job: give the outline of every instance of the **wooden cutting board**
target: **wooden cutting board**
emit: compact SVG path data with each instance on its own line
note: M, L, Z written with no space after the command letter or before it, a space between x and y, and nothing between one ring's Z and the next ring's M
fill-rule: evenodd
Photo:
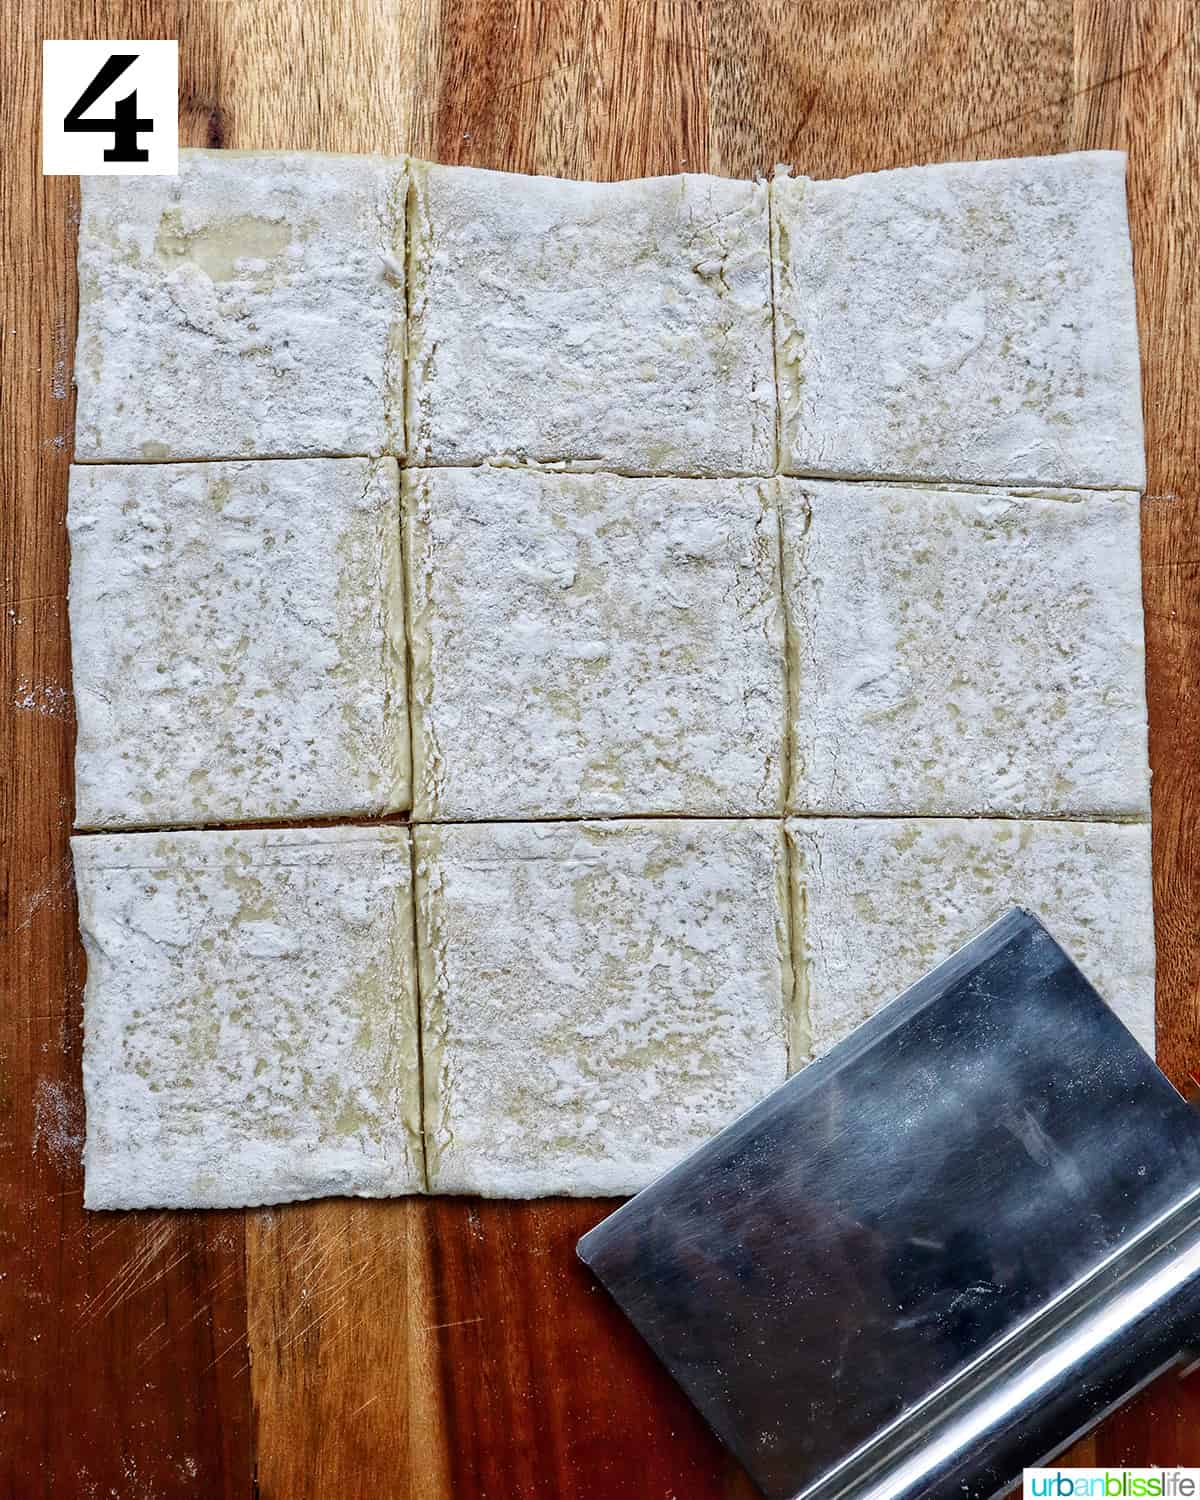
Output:
M1143 527L1154 799L1161 1061L1177 1082L1200 1058L1200 874L1193 833L1200 808L1195 736L1200 717L1200 252L1200 41L1186 0L892 4L772 0L441 0L219 0L190 4L9 0L1 104L4 312L0 335L3 567L0 577L0 896L0 1496L83 1499L235 1496L282 1500L369 1498L727 1500L753 1492L574 1258L574 1240L608 1211L604 1203L330 1202L243 1213L84 1215L80 1203L82 971L67 845L72 799L65 494L72 447L75 183L40 177L38 128L41 37L179 38L183 139L192 145L400 152L496 168L602 178L701 170L746 176L787 160L818 176L930 161L1119 146L1129 151L1145 375L1149 480ZM1200 1381L1167 1378L1073 1451L1078 1463L1200 1463Z

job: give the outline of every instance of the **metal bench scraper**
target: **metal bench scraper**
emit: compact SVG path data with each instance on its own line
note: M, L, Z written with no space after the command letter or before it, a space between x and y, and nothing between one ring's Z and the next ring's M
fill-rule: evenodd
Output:
M579 1253L769 1499L980 1500L1004 1491L1026 1466L1040 1465L1159 1372L1188 1361L1200 1338L1200 1120L1037 919L1016 908L581 1239Z

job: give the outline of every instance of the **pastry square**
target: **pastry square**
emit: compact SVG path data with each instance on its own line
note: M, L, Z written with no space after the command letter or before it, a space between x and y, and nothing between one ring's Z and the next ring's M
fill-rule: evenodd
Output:
M787 1067L787 1008L791 979L786 943L785 866L780 825L775 821L664 821L459 825L416 828L418 939L424 1069L426 1146L431 1190L508 1197L634 1193L785 1079Z
M87 460L191 459L321 455L369 455L401 447L402 433L385 427L389 401L398 401L403 382L405 164L368 156L232 152L181 151L178 177L85 177L79 233L80 310L75 375L78 390L75 456Z
M1123 152L1088 152L1062 156L913 167L831 181L776 177L771 187L783 473L1051 485L1143 488L1144 464L1139 358Z
M765 184L689 175L610 183L580 182L413 162L410 220L410 290L408 440L411 459L420 464L471 463L498 457L645 473L769 473L774 469L775 425L767 189Z
M1141 1044L1153 1055L1155 1030L1153 921L1150 828L1145 824L959 819L823 819L789 820L798 1032L807 1029L812 1052L822 1053L1014 904L1038 914ZM797 1057L804 1040L797 1034Z
M769 481L628 478L597 474L562 474L486 466L405 471L404 506L413 667L414 812L419 819L680 813L702 815L777 813L781 808L785 701L777 516Z
M392 459L305 460L74 467L71 472L68 522L71 542L70 612L78 734L76 750L77 823L84 827L136 827L324 817L401 810L409 802L409 755L397 466Z
M783 481L784 566L790 633L793 743L789 808L827 813L1012 814L1116 817L1144 815L1150 807L1137 497L1124 492L1007 493Z
M243 1206L328 1195L390 1196L424 1190L409 834L404 828L379 827L75 836L72 844L88 973L84 999L84 1083L86 1100L85 1203L90 1208Z

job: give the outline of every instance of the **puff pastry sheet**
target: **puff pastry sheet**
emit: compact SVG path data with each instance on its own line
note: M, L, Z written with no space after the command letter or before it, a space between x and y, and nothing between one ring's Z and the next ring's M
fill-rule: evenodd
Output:
M536 473L487 466L406 471L404 502L413 657L414 813L418 819L667 813L713 815L778 813L781 807L785 714L778 520L770 481L649 479Z
M789 618L792 749L789 807L799 812L952 815L1020 814L1104 818L1148 815L1149 793L1138 498L1128 493L959 491L805 481L783 481L785 573Z
M373 454L401 449L387 415L398 408L403 381L405 162L367 156L181 150L178 177L84 177L79 240L80 308L75 370L77 386L76 457L87 461Z
M765 184L689 175L611 183L579 182L415 163L410 223L411 305L408 428L411 459L424 464L466 463L501 457L647 473L770 473L774 465L774 401L767 193Z
M85 999L84 1080L86 1102L85 1201L90 1208L242 1206L329 1195L387 1196L423 1190L409 833L401 828L78 835L72 842L88 971Z
M1142 489L1144 470L1139 358L1123 152L1089 152L1055 156L913 167L831 181L776 176L772 188L782 468L785 473Z
M1003 820L851 819L793 819L786 825L792 850L793 940L798 989L796 1014L813 1053L823 1052L1015 903L1040 916L1142 1045L1153 1055L1155 1030L1153 922L1149 826L1136 824Z
M597 184L369 157L184 151L179 177L85 180L79 243L78 420L69 509L79 835L73 841L85 946L86 1202L93 1207L241 1205L342 1193L626 1194L644 1186L1017 901L1039 913L1147 1048L1154 1038L1148 779L1137 498L1144 477L1137 338L1122 155L1111 153L921 167L821 183L777 173L770 184L693 175ZM339 826L202 832L203 827L320 821ZM412 826L349 824L412 809Z
M512 1197L633 1193L784 1080L787 1066L787 1007L790 979L785 933L785 869L780 825L765 821L668 821L459 825L415 829L427 1151L431 1190Z
M395 460L313 460L73 467L68 517L71 540L70 612L77 716L76 817L82 828L163 826L376 813L408 807L410 790L397 473Z

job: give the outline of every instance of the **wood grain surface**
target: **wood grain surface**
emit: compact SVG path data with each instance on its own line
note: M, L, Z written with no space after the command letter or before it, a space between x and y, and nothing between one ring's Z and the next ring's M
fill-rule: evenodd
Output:
M1196 736L1200 715L1200 38L1188 0L1016 0L960 4L761 0L309 0L219 0L193 4L11 3L6 7L0 102L3 300L0 346L3 543L0 606L0 1496L89 1500L235 1496L285 1500L427 1497L431 1500L731 1500L753 1491L573 1257L574 1240L609 1209L604 1203L330 1202L242 1213L85 1215L81 1209L80 952L67 848L73 801L65 501L71 445L76 183L39 175L40 43L43 37L179 38L183 140L208 146L408 151L448 162L605 178L693 169L747 175L784 160L822 176L928 161L1107 147L1128 149L1145 378L1149 484L1143 515L1159 970L1160 1060L1178 1082L1200 1059L1200 880ZM1165 1378L1072 1452L1075 1462L1200 1463L1200 1381Z

